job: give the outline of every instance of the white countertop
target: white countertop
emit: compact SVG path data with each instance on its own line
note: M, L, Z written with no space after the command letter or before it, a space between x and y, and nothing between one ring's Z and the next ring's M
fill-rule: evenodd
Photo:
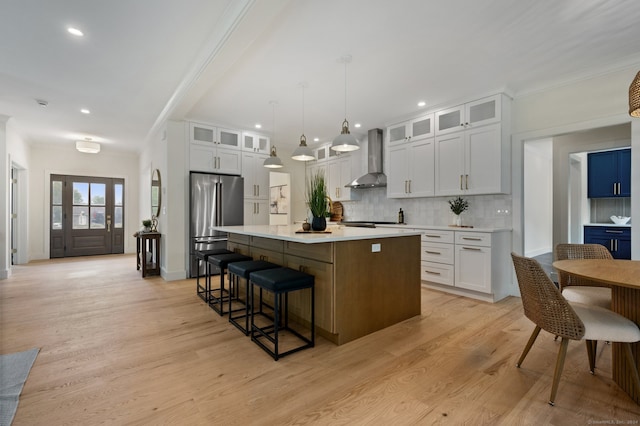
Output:
M591 226L610 227L614 227L631 228L631 224L629 223L625 224L605 223L585 223L584 226Z
M294 225L258 225L236 226L225 226L213 227L217 230L230 233L275 239L301 243L321 243L369 239L386 238L415 235L421 235L420 230L413 230L412 228L402 229L387 227L366 228L354 227L346 227L342 225L328 225L326 230L332 233L295 233L302 230L301 225L296 224Z
M471 227L441 226L422 225L406 224L381 224L375 226L378 228L390 228L411 229L415 229L419 231L424 229L439 230L461 231L470 232L508 232L512 230L509 228L491 228Z

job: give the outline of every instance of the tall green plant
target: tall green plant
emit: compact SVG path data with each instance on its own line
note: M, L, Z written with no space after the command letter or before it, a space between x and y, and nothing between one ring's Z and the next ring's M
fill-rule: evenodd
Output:
M322 170L317 170L316 173L307 178L306 185L306 201L313 216L316 217L325 217L327 210L327 191L325 177Z

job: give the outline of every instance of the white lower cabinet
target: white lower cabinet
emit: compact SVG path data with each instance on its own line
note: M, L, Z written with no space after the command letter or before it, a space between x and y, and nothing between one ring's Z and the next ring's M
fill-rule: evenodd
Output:
M244 225L269 225L269 200L260 200L244 199Z
M425 229L422 234L421 277L424 285L441 290L478 299L494 302L500 300L510 294L511 282L511 263L509 255L511 244L510 230L500 230L489 232L447 230L441 229Z

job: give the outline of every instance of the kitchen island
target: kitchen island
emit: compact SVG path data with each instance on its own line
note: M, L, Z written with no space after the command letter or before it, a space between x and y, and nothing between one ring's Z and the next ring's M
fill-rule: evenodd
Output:
M326 233L296 233L301 230L299 225L284 225L280 226L257 225L253 226L226 226L214 228L229 233L228 249L237 252L311 274L315 276L315 321L318 334L339 345L353 340L420 314L421 287L420 268L420 232L409 230L405 231L387 228L360 228L337 226L329 226ZM302 294L298 297L290 296L291 313L298 318L308 318L310 308L307 296Z

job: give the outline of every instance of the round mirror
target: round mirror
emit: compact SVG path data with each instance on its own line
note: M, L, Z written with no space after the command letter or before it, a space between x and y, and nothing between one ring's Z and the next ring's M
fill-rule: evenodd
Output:
M161 203L161 178L159 169L154 169L152 173L151 186L151 215L157 217L160 215Z

